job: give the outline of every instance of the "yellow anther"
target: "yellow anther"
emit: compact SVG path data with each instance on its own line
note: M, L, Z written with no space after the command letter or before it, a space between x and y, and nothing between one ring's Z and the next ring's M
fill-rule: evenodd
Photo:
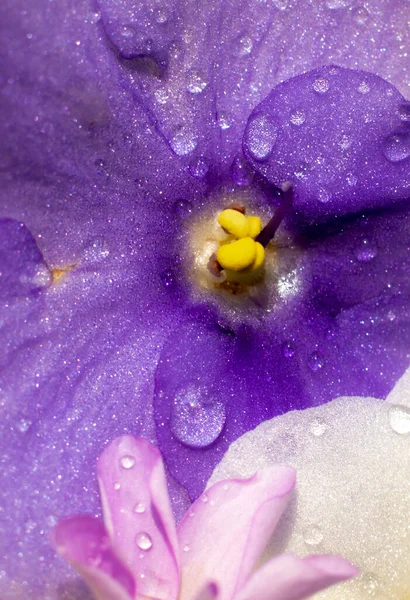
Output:
M237 238L244 238L248 236L248 220L246 216L240 212L236 210L230 209L225 209L219 214L218 218L218 222L225 231Z
M247 218L248 224L248 233L249 237L254 238L260 233L262 227L261 226L261 220L259 217L255 216L250 216Z
M254 261L252 265L246 269L246 272L255 272L263 266L265 258L265 250L263 246L258 242L255 242L256 251L256 255Z
M262 278L264 273L264 269L265 251L263 246L259 243L255 241L256 254L253 263L248 267L240 271L236 271L228 269L225 270L226 279L227 281L246 285L252 285L259 282Z
M217 253L217 259L219 263L224 269L228 269L234 271L241 271L252 265L256 259L257 249L257 244L249 237L245 237L234 242L220 246Z

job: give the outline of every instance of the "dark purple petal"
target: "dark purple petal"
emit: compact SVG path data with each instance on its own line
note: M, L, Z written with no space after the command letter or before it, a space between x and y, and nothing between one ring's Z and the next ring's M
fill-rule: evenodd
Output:
M84 515L65 519L59 522L52 532L52 542L57 552L75 567L74 568L81 574L98 600L129 600L134 598L136 591L136 586L134 578L117 556L110 543L107 531L102 523L91 516Z
M380 78L367 72L349 70L331 66L317 69L289 80L275 88L269 95L250 115L244 137L244 149L254 168L277 186L290 180L295 192L294 207L298 218L315 221L371 208L379 208L410 197L410 127L409 114L410 106L392 85Z

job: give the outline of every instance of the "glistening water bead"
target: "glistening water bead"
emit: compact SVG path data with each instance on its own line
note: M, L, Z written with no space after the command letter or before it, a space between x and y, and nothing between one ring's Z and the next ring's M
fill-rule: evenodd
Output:
M171 430L174 436L182 443L194 448L203 448L208 446L214 442L220 435L224 426L226 418L225 409L224 405L219 401L213 398L207 389L203 387L190 386L179 391L175 396L172 409L171 418Z

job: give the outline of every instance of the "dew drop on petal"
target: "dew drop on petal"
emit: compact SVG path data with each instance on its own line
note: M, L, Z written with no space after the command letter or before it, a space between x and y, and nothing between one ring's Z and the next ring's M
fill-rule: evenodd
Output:
M293 345L289 342L284 342L282 345L282 353L285 358L292 358L295 354L295 350Z
M310 356L308 360L308 365L310 369L314 372L316 372L322 369L324 365L324 360L322 356L319 352L315 351Z
M296 109L291 113L290 118L290 122L294 125L298 126L302 125L305 121L306 119L306 115L304 110L302 109Z
M218 126L223 130L227 130L228 129L232 126L233 120L228 114L224 113L219 113L217 119Z
M246 56L250 54L252 50L253 44L252 40L251 38L247 36L242 36L244 37L241 37L238 43L238 55L241 56Z
M323 540L323 534L320 528L316 525L312 525L306 529L303 534L305 543L312 546L320 544Z
M398 113L401 120L407 122L405 121L410 121L410 102L406 102L398 106Z
M134 457L130 456L131 455L127 455L122 457L121 456L120 462L121 466L125 469L130 469L135 465L135 461Z
M310 431L313 435L318 437L322 436L325 432L327 428L326 424L323 420L319 419L314 419L316 420L313 420L310 426Z
M141 533L138 533L135 539L137 545L141 550L146 551L150 550L151 549L153 544L151 538L148 533L144 532L139 532Z
M189 552L190 550L190 546L186 544L186 545L183 546L183 551L185 552Z
M192 161L192 162L189 166L189 171L192 176L197 179L202 179L208 173L209 167L207 161L202 157L198 157Z
M169 97L168 91L164 88L158 88L154 93L155 98L158 103L160 104L164 104L168 101Z
M206 389L190 386L179 391L176 395L174 399L171 416L171 430L173 434L181 443L194 448L201 448L206 447L213 443L220 435L224 426L226 418L225 408L223 404L217 400L213 399Z
M245 186L251 184L254 176L254 172L251 168L249 164L241 157L237 157L234 161L231 168L232 178L235 183L240 186Z
M410 409L404 406L397 405L393 405L389 411L389 420L391 428L398 434L410 434Z
M365 24L369 17L369 12L363 7L357 7L353 12L353 17L356 22L360 24Z
M142 514L145 512L146 508L144 503L142 502L138 502L134 507L134 512L138 514Z
M155 18L156 22L160 24L164 24L167 22L168 18L166 10L162 8L158 8L155 12Z
M369 262L374 259L377 255L377 250L370 245L368 240L364 239L361 245L358 249L356 253L356 257L359 262Z
M122 485L118 482L117 481L114 485L114 489L117 491L120 490L121 486Z
M366 94L370 92L370 86L364 81L360 83L360 84L358 87L358 91L362 94Z
M188 74L187 85L187 89L190 93L195 95L200 93L206 88L207 84L202 74L195 70L191 70Z
M268 158L272 151L278 135L278 126L270 120L266 115L257 115L252 118L248 125L248 127L245 135L249 150L253 158L257 160L265 160Z
M383 147L383 151L387 159L392 162L399 162L406 159L410 156L410 134L406 133L397 133L389 136L384 140Z
M170 143L173 150L176 154L180 156L184 156L189 154L196 148L197 144L197 139L194 133L187 127L184 127L178 131L172 139Z
M329 81L324 77L318 77L313 83L313 88L316 92L321 94L326 93L329 89Z
M207 503L208 502L208 498L207 494L203 494L201 497L201 501L204 503Z
M18 420L16 424L16 428L22 433L26 433L32 425L32 421L30 419L26 418L22 418Z

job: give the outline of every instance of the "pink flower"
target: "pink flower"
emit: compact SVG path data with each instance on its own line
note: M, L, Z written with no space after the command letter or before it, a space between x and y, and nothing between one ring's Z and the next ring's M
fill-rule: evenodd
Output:
M277 466L262 470L249 479L232 479L215 484L195 502L177 528L171 511L162 459L158 449L146 440L125 436L115 440L101 455L97 468L103 508L104 524L92 516L83 515L62 520L53 530L53 542L57 550L83 577L98 600L299 600L333 584L350 578L357 574L357 569L340 557L328 555L310 556L302 559L289 554L277 556L254 572L255 565L273 532L288 502L295 484L295 470L289 467Z

